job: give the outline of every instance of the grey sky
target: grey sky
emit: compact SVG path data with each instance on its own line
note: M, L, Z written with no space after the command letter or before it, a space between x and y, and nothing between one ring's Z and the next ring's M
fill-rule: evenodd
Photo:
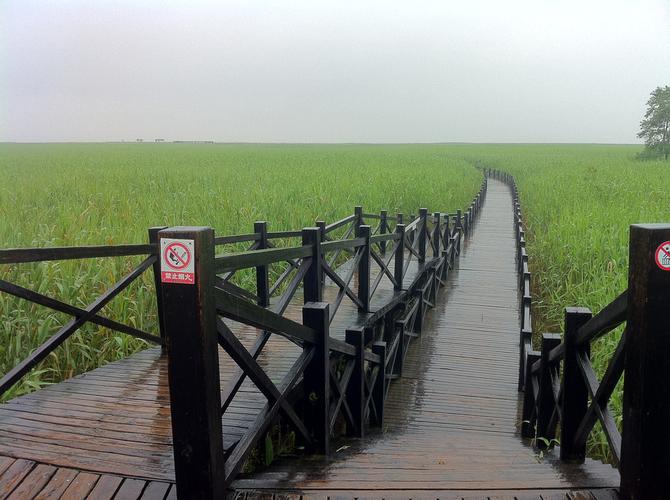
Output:
M657 85L670 84L670 4L667 0L467 1L229 1L221 2L0 0L0 141L131 140L135 138L208 139L220 141L337 142L633 142L650 91Z

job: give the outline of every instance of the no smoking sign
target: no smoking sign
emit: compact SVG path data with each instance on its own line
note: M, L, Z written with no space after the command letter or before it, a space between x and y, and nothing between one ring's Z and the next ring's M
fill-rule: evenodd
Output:
M186 239L179 239L161 238L161 282L165 283L188 284L192 285L195 283L194 252L194 240Z
M655 253L655 262L659 268L665 271L670 271L670 241L665 241L659 245Z

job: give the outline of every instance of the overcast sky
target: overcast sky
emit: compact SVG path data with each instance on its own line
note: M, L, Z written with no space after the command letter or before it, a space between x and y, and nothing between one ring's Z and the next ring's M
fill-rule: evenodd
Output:
M636 131L650 91L656 86L670 84L670 4L669 0L459 1L296 1L68 1L0 0L0 141L81 141L150 139L206 139L229 142L637 142Z

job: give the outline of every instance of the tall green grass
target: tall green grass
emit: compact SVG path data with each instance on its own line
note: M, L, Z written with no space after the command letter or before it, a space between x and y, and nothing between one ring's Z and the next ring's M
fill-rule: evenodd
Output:
M268 220L270 230L299 229L321 219L332 222L352 213L354 205L363 204L364 210L415 213L421 205L434 210L453 211L470 203L482 179L467 159L456 156L444 146L341 146L115 144L0 145L0 172L4 180L0 188L0 248L139 243L147 242L147 228L160 225L209 225L219 234L249 233L255 220ZM0 277L82 308L138 263L139 257L54 262L0 266ZM4 397L9 398L95 367L146 347L147 343L94 325L86 325ZM0 294L0 374L5 374L71 317L6 295ZM155 294L150 270L104 309L101 314L151 332L156 332Z

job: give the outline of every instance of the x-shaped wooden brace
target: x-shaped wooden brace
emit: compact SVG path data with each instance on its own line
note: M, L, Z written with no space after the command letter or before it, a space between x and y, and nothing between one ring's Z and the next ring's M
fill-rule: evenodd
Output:
M217 331L220 344L231 357L242 369L261 392L267 399L269 404L273 404L279 402L280 408L290 420L309 445L312 441L309 432L290 404L286 400L282 394L253 357L246 349L220 317L217 317Z
M380 367L376 365L371 371L370 377L364 377L365 387L366 392L365 401L365 418L367 419L370 414L371 410L374 415L375 422L378 420L378 415L377 410L374 404L370 404L373 396L373 392L372 388L376 381L379 373Z
M354 419L348 404L345 398L346 394L346 389L353 373L355 361L354 359L349 359L345 367L341 379L338 380L337 374L332 363L330 365L330 378L331 386L337 394L333 394L337 399L335 403L330 405L329 426L331 432L333 428L341 406L348 424L356 431L358 431L358 426Z

